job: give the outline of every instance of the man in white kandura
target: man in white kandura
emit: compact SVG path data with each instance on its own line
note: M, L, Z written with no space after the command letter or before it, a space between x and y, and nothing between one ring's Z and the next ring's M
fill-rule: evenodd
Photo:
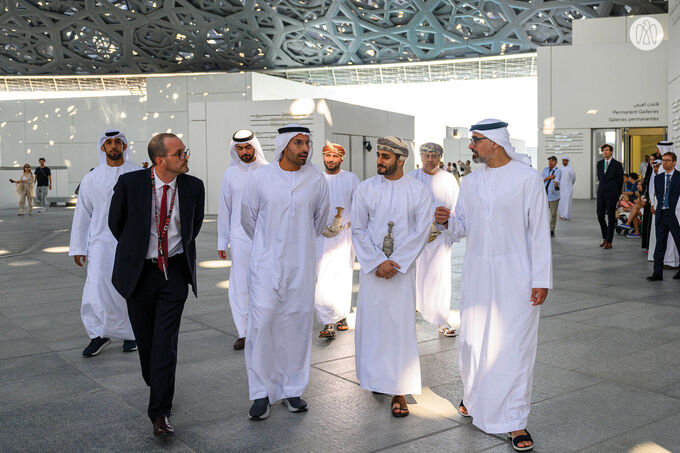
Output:
M560 199L558 207L558 213L560 218L564 220L570 220L571 218L573 191L573 186L576 180L575 172L573 166L570 165L570 158L567 156L562 156L562 162L563 166L561 170L562 174L560 184Z
M536 355L540 309L552 284L552 264L548 207L545 187L536 170L530 167L528 156L516 153L510 142L507 123L489 118L471 127L472 137L469 145L475 161L486 164L463 180L455 212L451 216L446 208L438 208L434 219L450 228L454 236L466 237L466 251L462 269L461 308L461 325L459 331L459 367L465 395L458 408L462 416L473 416L473 424L488 433L507 433L515 450L521 451L533 449L533 441L526 429L530 406L533 372Z
M416 298L416 259L425 246L433 219L432 197L427 187L416 179L404 174L403 166L409 155L408 143L396 137L384 137L377 141L377 175L362 182L355 192L352 207L352 240L361 268L356 320L355 342L356 372L361 387L377 393L393 395L390 412L396 417L406 417L409 413L404 395L421 393L421 379L415 320Z
M326 171L324 175L329 187L330 207L326 227L317 240L316 253L317 258L315 300L315 306L318 319L324 324L324 329L319 333L319 338L335 338L335 325L339 331L349 330L347 320L351 307L354 254L351 235L351 207L353 194L360 181L355 174L340 169L346 151L341 145L330 143L323 147L323 158Z
M126 136L119 130L108 130L99 138L98 145L99 165L84 176L80 185L79 195L74 214L71 232L69 254L80 267L87 260L87 276L82 296L81 317L87 333L91 340L89 345L83 351L83 356L90 357L95 356L111 343L110 337L123 339L123 352L131 352L137 350L134 334L129 320L126 301L113 286L111 279L117 242L108 227L108 213L114 186L121 175L141 168L130 162Z
M452 314L450 309L451 299L451 252L453 239L448 229L438 231L433 220L428 242L416 262L416 307L425 320L438 327L439 332L446 336L452 337L456 335L455 329L459 323L459 316ZM438 144L429 142L421 145L420 152L423 168L411 171L408 175L420 181L428 187L433 198L435 208L441 206L445 207L450 210L454 209L458 197L459 187L453 175L439 168L439 164L443 154L443 148Z
M237 331L238 337L233 346L236 351L244 348L247 328L249 298L248 293L248 272L251 241L244 231L241 225L241 205L243 191L247 183L250 171L268 163L264 157L261 146L253 131L247 130L239 130L234 133L230 146L230 164L223 174L220 201L218 209L218 254L221 259L226 259L226 247L230 247L232 264L230 269L228 295L230 307Z
M279 129L275 141L275 154L273 163L259 168L250 173L249 182L244 192L241 212L243 229L252 241L249 269L249 306L245 356L250 398L254 402L248 415L253 421L268 418L270 405L281 399L291 412L303 412L307 410L307 403L300 398L309 380L314 309L314 279L316 264L316 240L325 227L329 208L328 185L321 171L311 164L312 152L311 132L308 128L293 124Z

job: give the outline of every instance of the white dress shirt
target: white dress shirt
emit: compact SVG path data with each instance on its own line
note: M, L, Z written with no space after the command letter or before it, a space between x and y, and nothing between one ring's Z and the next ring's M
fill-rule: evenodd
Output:
M670 172L666 172L665 170L657 175L657 177L660 176L664 178L664 191L660 194L660 198L662 205L662 209L669 209L664 207L663 206L664 198L667 182L671 180L675 171L673 168ZM666 178L668 177L666 175L670 176L670 178Z
M160 219L160 204L162 200L164 182L155 173L155 187L156 203L152 199L151 216L151 224L149 240L146 256L146 259L158 258L158 232L156 226L156 213L157 211ZM181 234L179 206L179 195L176 194L173 210L168 228L168 258L183 252L181 238ZM177 190L176 178L166 184L170 186L167 192L166 199L166 212L169 212L172 196Z

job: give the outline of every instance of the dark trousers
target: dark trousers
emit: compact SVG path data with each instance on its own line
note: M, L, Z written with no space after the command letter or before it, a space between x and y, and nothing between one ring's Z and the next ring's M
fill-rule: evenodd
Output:
M654 274L662 274L669 232L671 234L675 243L677 250L680 250L680 225L674 211L670 209L656 211L657 220L656 227L656 244L654 252Z
M617 224L616 215L616 205L618 200L614 198L597 197L597 217L601 229L602 239L610 243L612 243L616 225ZM606 213L607 220L605 220L605 215Z
M152 421L163 415L170 416L174 391L178 337L181 318L188 291L188 273L184 255L170 257L168 268L168 281L155 263L145 262L139 281L132 295L127 301L128 313L137 343L143 377L150 390L150 398L148 408L148 415Z
M643 249L648 249L652 225L651 203L648 201L646 201L644 208L642 223L641 240L641 245Z

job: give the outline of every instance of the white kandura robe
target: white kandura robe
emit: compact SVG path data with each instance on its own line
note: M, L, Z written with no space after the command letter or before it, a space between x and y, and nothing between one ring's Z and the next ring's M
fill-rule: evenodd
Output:
M664 265L675 268L680 266L680 255L678 252L671 234L669 233L664 260ZM656 215L652 214L650 218L651 222L650 236L648 250L648 261L654 262L654 252L656 245ZM654 179L656 176L653 172L649 185L649 192L650 202L654 207L656 209L658 202L655 195L655 190ZM680 222L680 202L676 209L676 215ZM663 174L664 172L662 168L659 169L659 174Z
M394 395L421 394L421 379L415 320L416 299L416 281L415 262L425 245L433 218L432 196L426 186L419 181L407 175L394 181L378 175L363 181L355 192L352 208L352 237L355 250L361 268L356 320L355 342L356 372L361 387L373 391ZM389 258L401 267L393 278L387 279L377 277L375 273L378 266L388 259L382 251L383 242L390 221L394 223L392 232L394 240L393 254Z
M250 182L244 191L241 212L243 229L253 242L251 250L248 281L250 299L245 354L250 400L269 397L270 404L285 398L301 396L309 380L314 309L314 279L316 264L316 239L324 228L329 208L328 184L320 171L307 163L300 171L283 171L276 161L250 172Z
M347 228L339 232L335 237L327 238L321 235L317 238L316 256L317 262L316 274L315 301L316 314L321 323L326 324L336 323L349 315L351 307L354 252L352 245L351 228ZM356 174L341 170L336 174L324 173L329 189L330 207L325 225L332 226L339 207L343 208L341 221L343 226L351 221L351 208L353 194L360 181Z
M230 307L239 338L246 338L249 300L248 293L248 274L250 250L252 242L241 226L241 207L243 191L248 181L249 172L267 163L256 160L249 164L238 162L228 167L223 174L220 200L218 210L218 250L226 250L229 245L232 264L229 273L229 280L228 297ZM238 159L238 154L231 157Z
M82 297L81 316L86 332L90 338L109 337L126 340L134 340L134 336L129 319L126 302L113 286L111 279L117 242L108 227L108 213L114 186L119 176L125 173L141 169L127 160L121 167L110 167L104 162L85 175L80 185L79 195L74 213L71 231L69 256L85 255L87 259L87 275Z
M464 403L476 426L488 433L503 433L526 428L530 405L533 374L536 353L540 308L530 305L531 288L552 288L552 264L548 207L545 187L536 170L513 159L505 166L498 168L483 167L464 178L455 211L449 223L454 235L461 237L466 236L466 251L462 270L461 309L461 325L459 331L459 367L464 389Z
M444 229L433 241L426 244L416 263L416 307L425 320L436 326L449 324L449 317L451 313L451 254L453 238L449 229ZM422 169L410 171L409 175L420 181L427 186L434 200L434 205L431 215L434 222L434 209L441 206L448 208L453 212L458 198L459 187L453 175L443 170L439 169L435 175L429 175ZM457 324L452 318L451 324ZM454 329L458 325L451 325Z
M571 165L561 167L562 174L560 182L560 200L558 206L558 215L564 219L571 219L573 191L573 186L576 180L575 172L572 165Z

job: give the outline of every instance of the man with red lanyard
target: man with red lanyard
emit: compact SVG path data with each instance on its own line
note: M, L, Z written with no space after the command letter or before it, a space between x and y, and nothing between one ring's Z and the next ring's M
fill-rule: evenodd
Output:
M196 273L196 252L195 239L201 227L204 213L204 187L201 180L187 174L189 151L175 134L163 133L153 137L148 146L149 159L154 163L151 168L128 173L120 177L114 189L109 215L109 228L118 241L112 278L115 289L126 299L130 320L138 345L143 379L150 388L148 414L153 424L154 434L158 436L171 435L175 432L169 422L174 391L178 336L182 313L190 284L197 296Z

